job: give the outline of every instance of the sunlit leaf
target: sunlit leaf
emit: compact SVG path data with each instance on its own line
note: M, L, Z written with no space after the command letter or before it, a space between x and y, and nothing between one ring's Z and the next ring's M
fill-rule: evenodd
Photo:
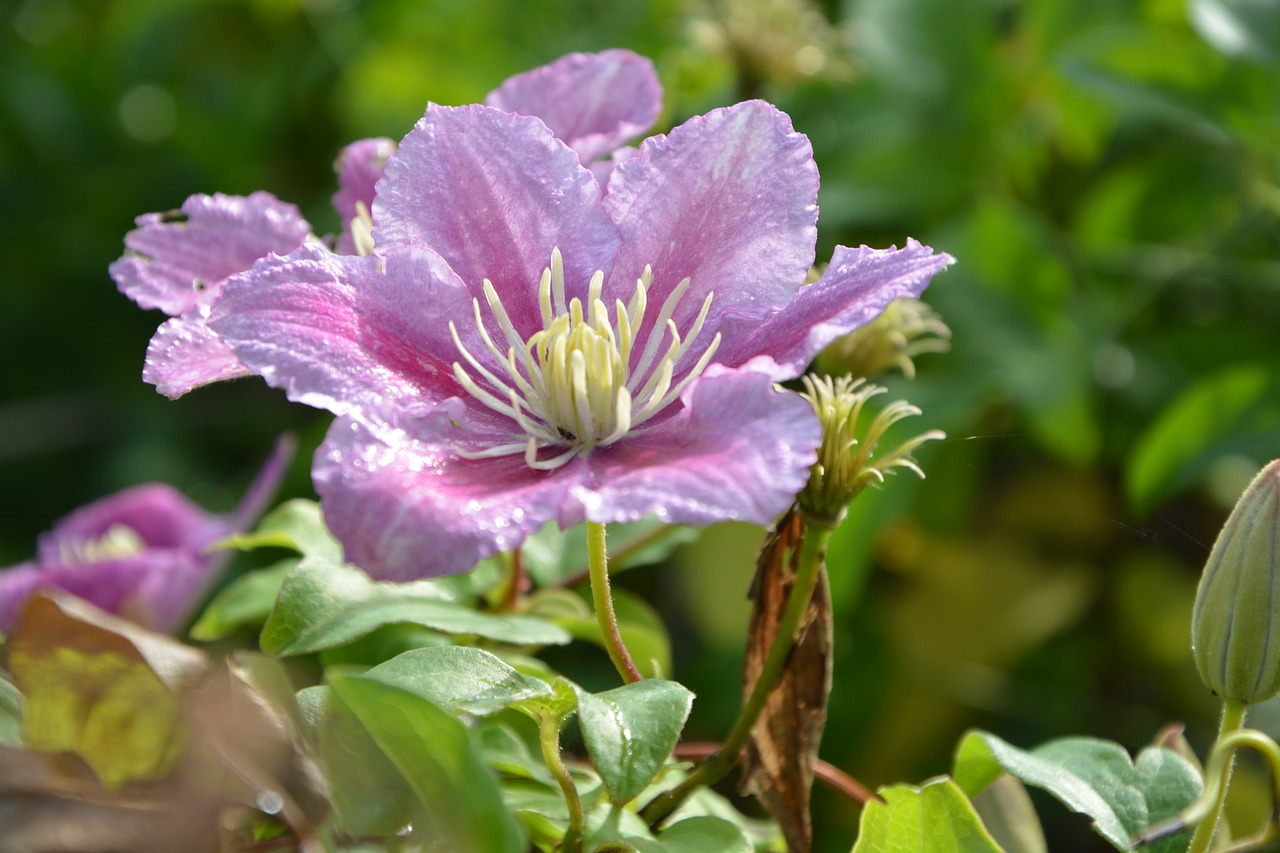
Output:
M323 520L319 504L314 501L295 499L284 503L262 518L256 529L252 532L236 534L221 541L217 546L245 550L267 547L277 547L293 549L305 556L340 563L343 555L341 545L333 538Z
M625 804L642 792L671 754L692 706L693 694L677 682L646 679L595 695L578 690L578 719L588 751L613 800L620 805Z
M544 682L521 674L492 654L472 647L447 645L418 649L406 652L366 672L363 677L406 690L429 701L442 709L480 715L492 714L516 702L536 696L552 696L552 688Z
M1094 829L1119 849L1127 849L1131 839L1146 828L1174 816L1194 801L1202 787L1198 773L1185 759L1170 750L1156 747L1145 748L1133 762L1123 747L1114 743L1086 737L1056 739L1029 751L1021 750L986 732L971 732L962 740L955 758L955 779L970 796L989 785L1004 771L1026 784L1047 791L1069 808L1092 817ZM1189 832L1145 847L1154 853L1178 853L1185 850L1190 837Z
M208 667L204 655L163 635L151 633L134 624L102 612L80 600L64 594L39 594L28 601L9 640L10 668L25 700L22 722L23 741L33 749L50 752L69 751L81 756L108 788L133 780L158 778L167 772L182 752L186 735L179 691L203 675Z
M862 814L859 836L852 853L1003 853L987 832L964 793L952 780L941 776L920 786L897 785L879 789L883 802L872 801L866 804Z
M569 633L547 620L525 615L487 614L451 602L444 591L430 581L397 584L374 582L357 569L306 559L286 577L260 640L264 652L283 656L304 654L349 643L384 625L403 623L419 624L452 635L474 635L510 643L540 645L568 643Z

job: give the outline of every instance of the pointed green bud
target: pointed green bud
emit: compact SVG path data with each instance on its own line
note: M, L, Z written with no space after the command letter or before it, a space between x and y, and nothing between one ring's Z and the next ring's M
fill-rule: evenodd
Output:
M926 441L946 437L940 430L931 430L902 442L890 449L878 447L888 428L906 417L920 414L920 410L904 401L894 401L876 413L860 436L860 421L863 410L870 399L887 390L848 376L837 379L821 376L806 375L802 380L806 389L802 394L812 405L822 424L823 434L817 461L811 468L809 481L796 500L808 518L835 526L847 506L868 484L884 482L884 474L896 467L907 468L923 478L924 474L909 454Z
M835 340L819 355L817 366L823 373L834 374L850 373L854 375L872 378L896 367L910 380L915 374L914 357L921 354L946 352L950 346L951 331L936 312L918 299L904 297L892 301L882 313L869 323Z
M1192 642L1196 666L1206 685L1222 699L1244 705L1262 702L1280 692L1280 476L1280 459L1267 465L1248 486L1228 518L1211 551L1198 588L1192 619Z

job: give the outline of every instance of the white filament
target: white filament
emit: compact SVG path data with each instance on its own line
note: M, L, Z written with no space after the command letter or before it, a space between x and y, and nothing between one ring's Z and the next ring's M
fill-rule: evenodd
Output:
M555 248L539 282L539 307L544 327L526 340L516 331L493 285L486 278L483 288L489 312L503 340L496 343L485 326L479 300L473 298L473 314L478 334L492 357L487 365L465 348L454 324L449 323L454 343L470 370L458 361L453 366L456 379L481 404L511 419L519 430L512 440L480 451L462 452L466 458L488 458L523 453L527 465L537 469L555 469L598 446L608 446L661 412L677 398L686 385L705 370L721 341L717 333L691 370L673 385L675 367L691 349L707 318L713 294L708 294L686 335L682 337L672 317L690 284L688 277L679 283L662 306L634 367L631 363L635 343L644 325L652 270L646 266L628 306L615 299L613 319L602 299L603 273L598 270L589 281L586 305L577 296L566 302L563 262L559 250ZM540 449L554 448L552 456L539 459Z

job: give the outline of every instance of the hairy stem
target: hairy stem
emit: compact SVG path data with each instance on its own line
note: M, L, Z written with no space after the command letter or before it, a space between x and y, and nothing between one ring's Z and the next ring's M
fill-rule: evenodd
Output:
M602 633L604 644L611 660L625 682L631 683L641 680L641 676L625 646L619 630L611 594L607 562L606 529L604 524L587 521L588 566L595 614Z
M1187 853L1207 853L1210 849L1224 808L1226 796L1234 763L1233 759L1226 762L1221 770L1221 782L1217 800L1209 816L1199 823ZM1247 710L1246 705L1224 700L1222 715L1216 745L1242 728Z
M777 634L766 658L758 678L732 729L718 749L690 773L679 785L657 797L644 809L642 816L653 827L671 815L695 790L718 782L737 764L740 754L781 675L793 647L819 578L831 528L806 522L803 536L795 581L779 624Z
M585 821L582 803L574 782L561 757L559 743L559 731L562 720L554 715L549 714L539 716L538 720L540 745L545 763L561 788L569 813L569 823L566 833L559 849L564 853L581 853L583 846Z

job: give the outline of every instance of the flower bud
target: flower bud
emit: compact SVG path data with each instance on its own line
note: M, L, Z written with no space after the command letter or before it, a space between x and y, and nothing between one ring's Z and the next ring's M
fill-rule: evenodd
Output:
M1228 518L1211 551L1198 588L1192 619L1192 643L1196 666L1206 685L1224 700L1246 705L1262 702L1280 692L1280 563L1276 547L1280 534L1280 459L1267 465L1248 486Z
M900 419L920 414L919 409L901 400L892 402L875 415L859 437L860 417L866 402L887 389L848 376L833 380L829 377L809 375L802 378L806 390L801 394L810 402L822 425L823 435L816 463L811 467L809 482L797 497L797 502L808 517L833 525L838 522L846 507L866 486L883 481L885 473L896 467L907 468L923 478L924 474L909 454L924 442L945 437L940 430L931 430L902 442L891 449L878 446L886 431Z

